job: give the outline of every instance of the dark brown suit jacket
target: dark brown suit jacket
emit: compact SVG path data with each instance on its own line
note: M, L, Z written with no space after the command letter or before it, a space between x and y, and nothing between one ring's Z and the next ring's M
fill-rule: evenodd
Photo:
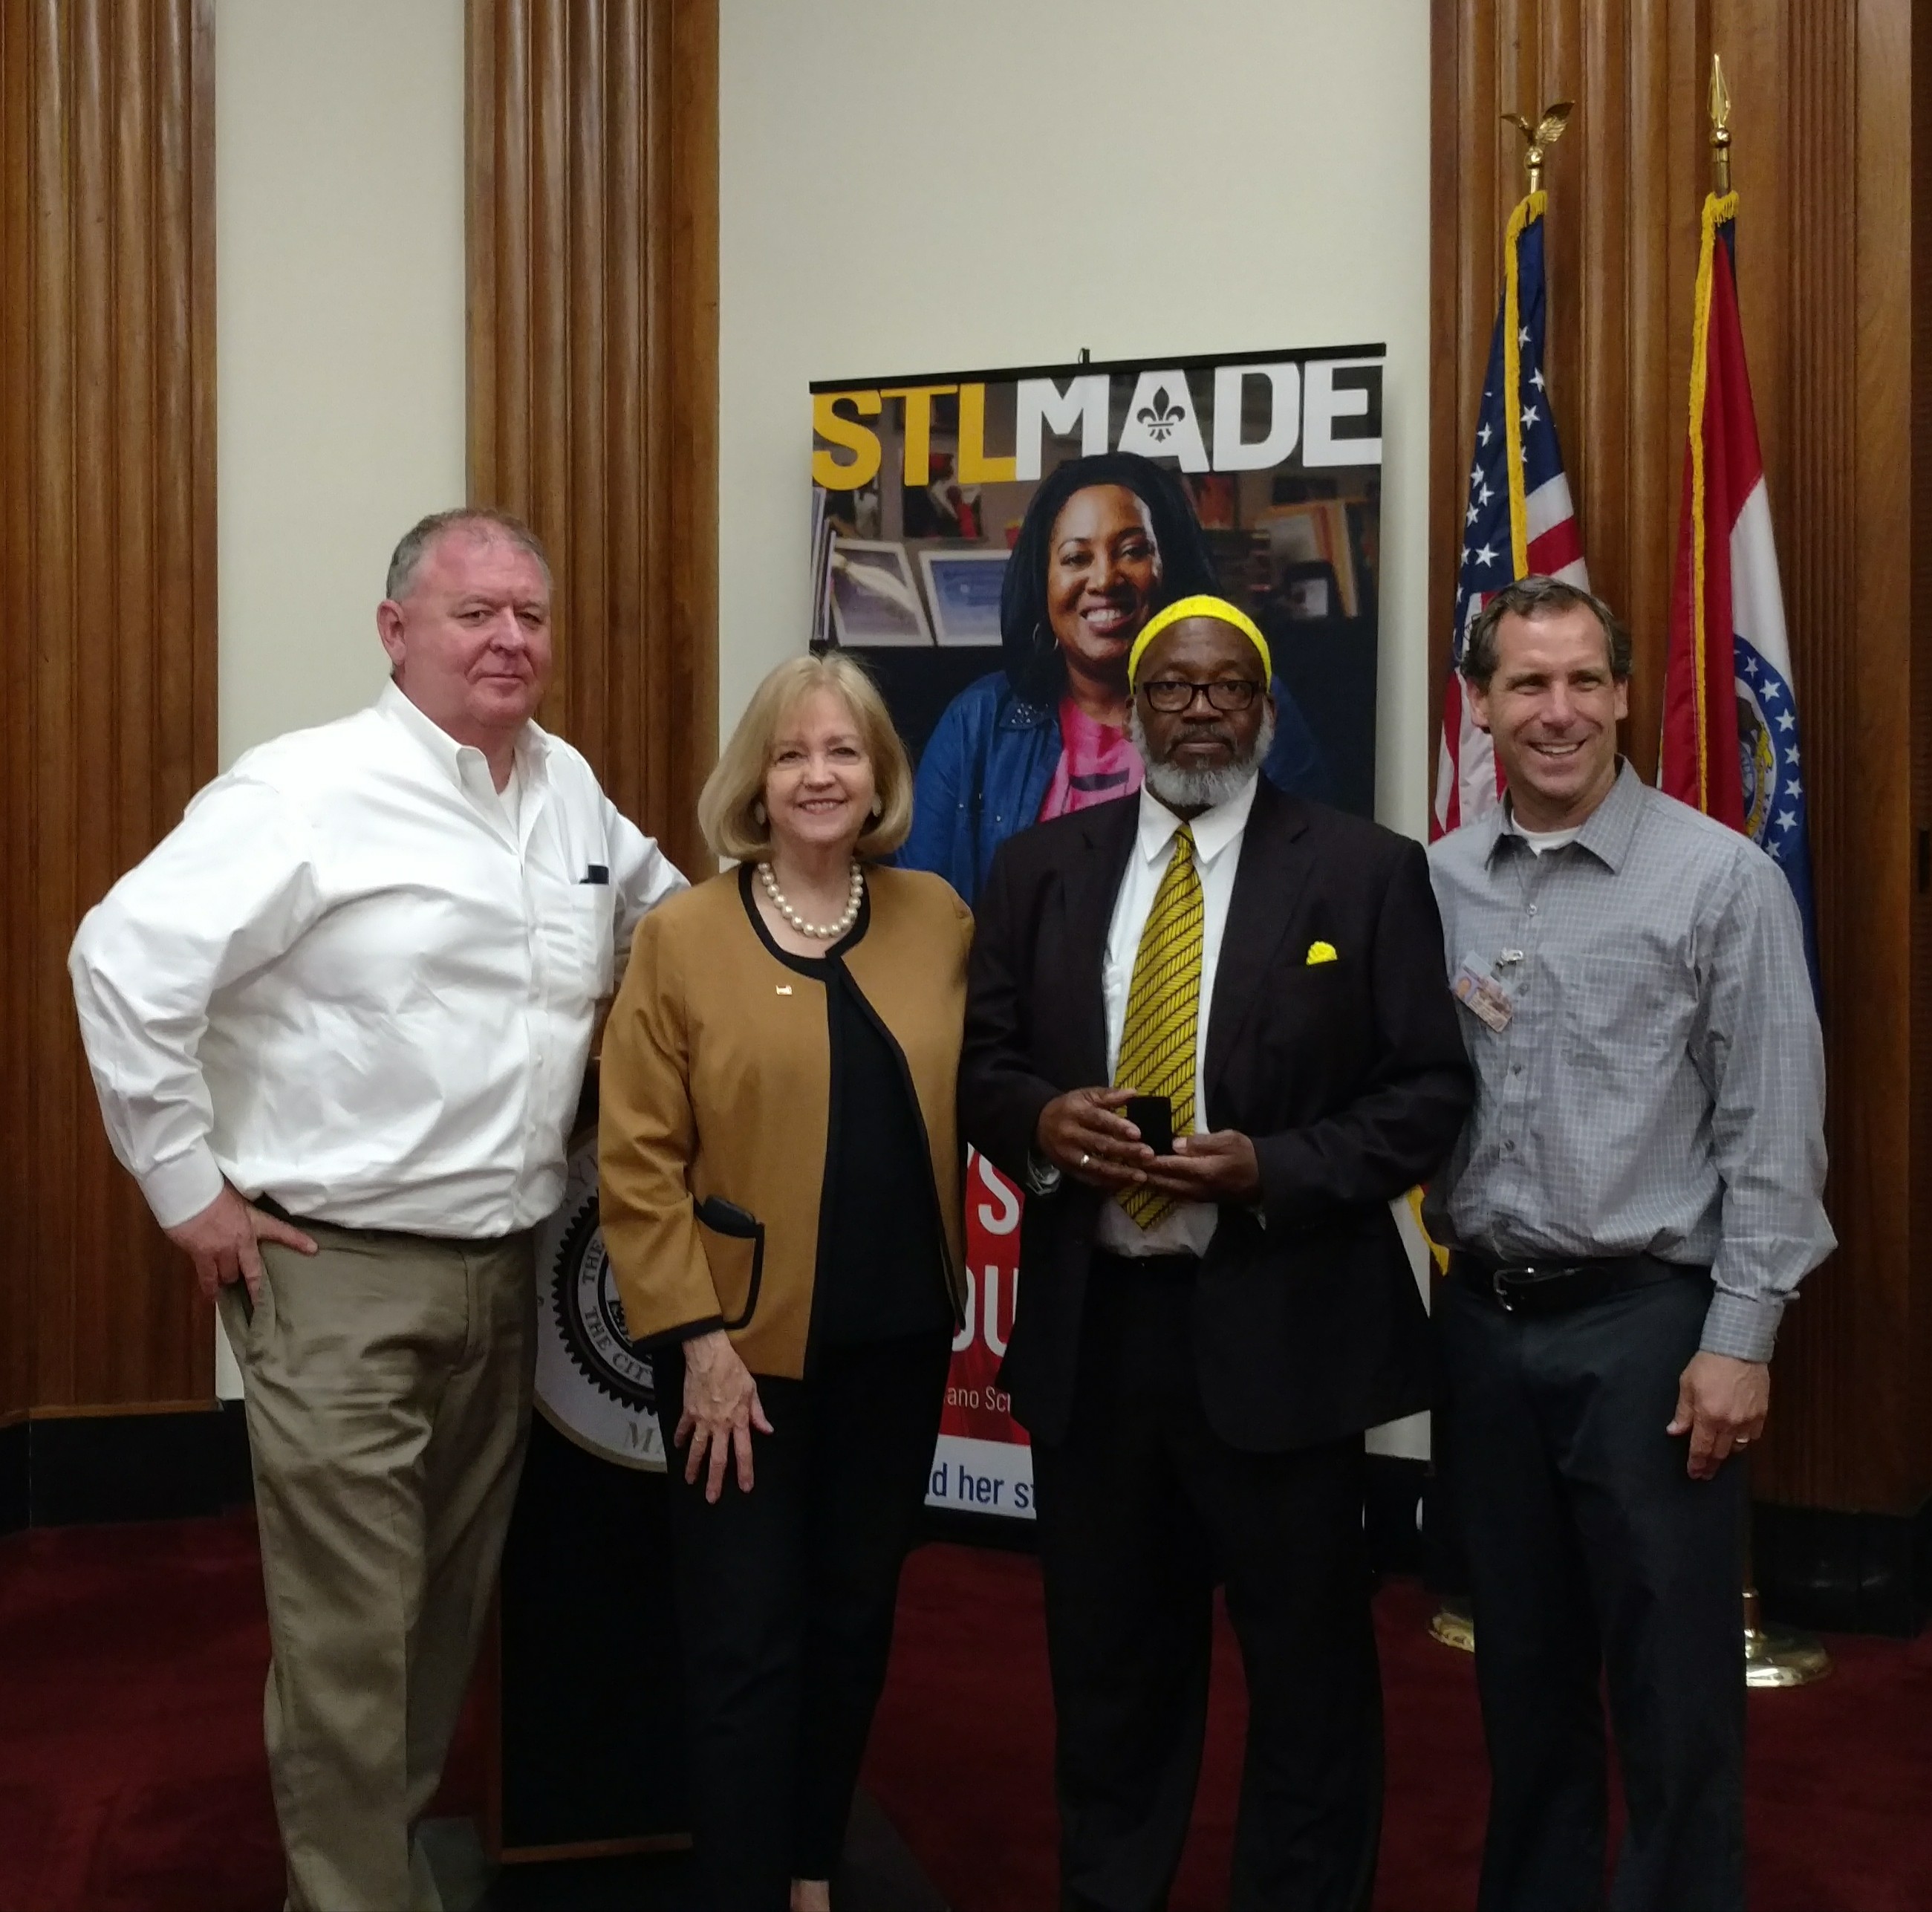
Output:
M1212 993L1201 1127L1245 1132L1259 1157L1265 1225L1243 1207L1226 1205L1194 1289L1192 1338L1202 1397L1216 1433L1244 1450L1278 1452L1339 1437L1430 1405L1435 1391L1428 1322L1388 1203L1436 1169L1448 1154L1472 1098L1472 1079L1444 974L1440 924L1420 845L1378 826L1282 793L1262 778L1247 824ZM1022 1184L1040 1111L1058 1093L1106 1080L1102 971L1108 928L1136 829L1139 799L1132 797L1022 832L998 852L977 908L959 1089L962 1134ZM1100 1193L1067 1178L1052 1195L1028 1198L1023 1224L1019 1302L1002 1376L1021 1422L1042 1443L1062 1439L1069 1422ZM1325 942L1335 960L1307 960Z

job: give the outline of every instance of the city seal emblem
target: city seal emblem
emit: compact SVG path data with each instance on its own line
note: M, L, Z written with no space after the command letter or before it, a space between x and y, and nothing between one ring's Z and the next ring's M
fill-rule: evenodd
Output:
M598 1172L595 1128L577 1136L570 1151L564 1199L558 1210L537 1230L536 1407L547 1421L580 1447L621 1466L662 1472L664 1463L651 1358L632 1344L598 1223Z

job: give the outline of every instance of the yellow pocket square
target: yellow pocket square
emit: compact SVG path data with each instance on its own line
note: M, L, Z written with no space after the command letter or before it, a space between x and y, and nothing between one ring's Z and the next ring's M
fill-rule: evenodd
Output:
M1304 962L1308 965L1334 962L1338 959L1337 953L1333 945L1324 941L1318 941L1310 944Z

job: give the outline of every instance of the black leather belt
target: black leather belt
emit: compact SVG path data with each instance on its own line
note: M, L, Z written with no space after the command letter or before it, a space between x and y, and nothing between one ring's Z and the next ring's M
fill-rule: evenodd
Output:
M1701 1266L1672 1263L1648 1254L1604 1258L1554 1258L1535 1261L1508 1262L1460 1249L1450 1253L1450 1278L1514 1316L1538 1316L1568 1312L1618 1294L1684 1276L1708 1277L1708 1270Z
M326 1223L318 1223L316 1218L297 1217L272 1196L264 1193L248 1199L251 1205L290 1225L304 1229L314 1226L338 1226L341 1225Z
M306 1232L320 1229L371 1240L417 1241L459 1247L488 1248L532 1231L519 1229L502 1236L476 1237L432 1235L418 1231L362 1227L294 1214L272 1197L265 1193L248 1199L252 1205Z
M1095 1259L1110 1265L1108 1272L1134 1273L1166 1281L1192 1281L1202 1266L1201 1258L1189 1253L1172 1253L1137 1256L1121 1256L1106 1250L1096 1250Z

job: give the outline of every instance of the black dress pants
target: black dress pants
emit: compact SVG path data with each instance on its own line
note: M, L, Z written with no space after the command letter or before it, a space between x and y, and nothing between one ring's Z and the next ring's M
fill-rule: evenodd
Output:
M1261 1455L1231 1448L1208 1427L1194 1369L1189 1283L1101 1256L1090 1279L1073 1416L1064 1442L1035 1448L1034 1472L1057 1725L1063 1906L1083 1912L1160 1912L1179 1862L1198 1777L1205 1721L1214 1583L1220 1580L1245 1669L1250 1715L1230 1884L1229 1912L1360 1912L1370 1904L1379 1829L1382 1754L1380 1691L1362 1535L1362 1445L1359 1437L1296 1452Z
M1471 1571L1479 1688L1493 1782L1479 1912L1744 1912L1742 1580L1745 1470L1733 1460L1707 1483L1687 1476L1688 1438L1668 1436L1681 1373L1696 1352L1712 1290L1708 1278L1686 1275L1541 1319L1514 1316L1452 1282L1440 1289L1437 1317L1451 1394L1444 1460ZM1606 1747L1599 1685L1606 1682L1628 1808L1628 1829L1606 1896Z
M706 1504L704 1472L690 1485L670 1442L682 1408L683 1360L674 1348L660 1356L658 1411L670 1457L672 1565L684 1667L697 1866L709 1912L784 1912L792 1877L829 1878L836 1871L859 1767L887 1665L900 1569L914 1538L930 1473L950 1355L949 1333L821 1350L811 1379L757 1379L772 1435L754 1435L754 1485L742 1493L730 1470L718 1502Z

